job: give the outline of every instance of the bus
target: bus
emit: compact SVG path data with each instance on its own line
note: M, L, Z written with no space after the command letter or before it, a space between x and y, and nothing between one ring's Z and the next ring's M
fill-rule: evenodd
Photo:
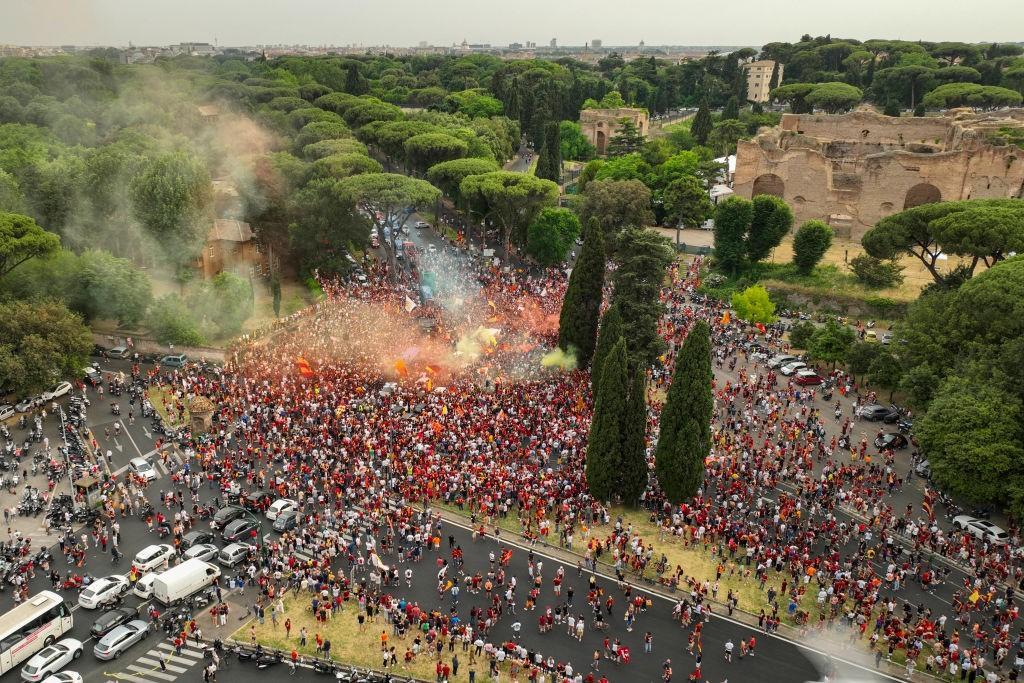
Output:
M44 647L50 645L73 627L73 614L61 596L51 591L42 591L25 602L0 616L0 676L18 666Z

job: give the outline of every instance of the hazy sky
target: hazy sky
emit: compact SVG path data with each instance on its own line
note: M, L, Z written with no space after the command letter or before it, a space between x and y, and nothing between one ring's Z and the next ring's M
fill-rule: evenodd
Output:
M555 36L561 45L578 45L597 37L607 45L635 43L689 45L758 45L775 40L797 41L802 33L848 37L980 41L1024 41L1024 0L990 0L982 4L961 0L738 0L723 2L703 0L341 0L0 0L0 44L43 45L75 44L144 45L217 40L220 45L287 44L415 45L420 41L442 46L467 40L498 45L531 40L543 45Z

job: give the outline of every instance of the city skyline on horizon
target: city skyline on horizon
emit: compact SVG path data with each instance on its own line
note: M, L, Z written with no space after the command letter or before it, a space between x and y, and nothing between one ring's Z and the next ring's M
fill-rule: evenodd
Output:
M734 0L728 16L750 18L740 23L724 21L715 8L688 7L672 0L651 0L641 13L615 13L602 6L615 7L607 0L569 0L553 5L537 0L492 5L484 10L472 0L447 0L443 8L407 0L380 0L372 5L355 0L295 0L286 6L272 0L179 0L173 11L122 0L9 0L0 11L0 44L35 46L78 45L88 46L171 45L183 42L206 42L223 46L284 45L415 48L423 42L435 47L448 47L466 42L500 47L530 41L545 49L555 37L560 47L583 47L596 38L606 46L636 46L643 40L648 46L699 47L761 45L775 41L796 42L802 34L825 35L862 40L873 38L933 41L1024 42L1017 27L1024 25L1024 3L997 0L985 16L954 0L906 0L898 5L882 0L864 0L852 16L830 3L791 0L785 14L770 12L754 0ZM536 24L523 18L543 12L546 35L537 35ZM986 19L997 11L1003 18L996 23ZM878 28L878 16L887 17L883 28ZM391 21L394 16L404 17L400 25Z

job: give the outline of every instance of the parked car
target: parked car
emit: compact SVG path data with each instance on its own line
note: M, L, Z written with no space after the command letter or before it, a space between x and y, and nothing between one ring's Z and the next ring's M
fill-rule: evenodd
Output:
M211 562L217 557L219 550L215 545L208 543L200 543L192 546L182 554L182 560L199 559L207 562Z
M781 367L781 373L785 376L793 376L797 371L806 367L805 363L801 361L793 361Z
M129 466L133 473L138 476L143 478L147 481L154 481L157 477L157 473L152 464L142 457L137 457L130 460Z
M417 221L414 226L418 229L422 229L431 228L430 224L424 221Z
M233 567L245 559L250 551L250 545L242 543L233 543L220 550L217 559L221 564L229 567Z
M149 624L141 620L133 620L116 628L104 636L94 647L94 654L96 658L104 661L118 658L129 648L146 637L149 632Z
M225 527L222 533L223 540L228 543L233 543L250 538L251 532L257 530L258 526L257 522L247 517L236 519Z
M42 403L41 397L28 397L15 404L15 408L18 413L26 413L33 409Z
M136 608L130 607L120 607L106 611L100 616L96 620L90 629L92 636L96 638L101 638L116 627L129 622L139 617Z
M170 562L177 554L176 550L169 544L153 544L142 549L135 557L133 563L136 568L141 572L148 572L164 566L169 566Z
M181 550L185 551L196 545L208 544L214 541L215 535L209 531L196 529L186 534L182 537L180 545Z
M867 330L864 337L864 341L868 343L875 343L879 341L877 332L874 330Z
M805 368L797 371L794 381L798 384L804 386L820 385L824 380L813 370Z
M886 433L874 440L874 446L880 450L891 449L896 450L906 448L909 442L905 435L898 433Z
M297 501L290 499L283 498L275 501L269 507L266 512L266 517L272 521L276 519L281 514L288 511L297 510L299 506Z
M856 414L863 419L870 421L876 421L893 422L899 417L899 413L891 408L880 404L871 404L860 407Z
M131 354L129 350L126 346L120 345L121 346L116 346L110 349L106 352L108 357L113 358L124 359L128 358Z
M888 345L892 343L893 336L891 332L886 332L881 335L880 339L880 343L884 345Z
M21 676L23 680L35 683L58 671L73 660L78 659L83 652L83 642L72 638L66 638L45 648L30 658L21 671Z
M979 540L987 542L994 545L1004 545L1008 543L1009 539L1009 534L1004 530L989 521L980 519L967 515L960 515L953 518L953 524L954 528L964 531Z
M298 526L299 516L299 512L296 510L292 510L281 513L274 521L272 527L274 531L281 532L290 531Z
M170 367L179 368L184 367L187 362L187 356L184 354L165 355L160 361L160 365Z
M65 381L59 383L49 390L42 393L41 398L44 401L49 401L67 394L72 390L72 383Z
M142 599L149 599L153 593L153 583L159 575L159 572L151 572L139 578L136 582L133 588L133 594Z
M80 673L73 671L63 671L53 674L52 674L42 681L42 683L83 683L83 679Z
M931 477L930 460L923 460L917 464L914 468L915 473L922 477L929 478Z
M234 505L230 505L222 508L215 513L211 521L211 527L214 529L222 528L242 516L246 512L242 507Z
M129 582L125 576L117 575L112 575L94 580L89 586L85 588L79 596L79 605L86 609L95 609L123 594L128 590Z
M17 411L16 412L15 406L8 404L2 404L0 407L0 420L5 420L15 415Z
M768 360L768 365L770 369L778 369L784 365L792 362L798 360L797 357L790 355L783 354L781 355L777 355Z

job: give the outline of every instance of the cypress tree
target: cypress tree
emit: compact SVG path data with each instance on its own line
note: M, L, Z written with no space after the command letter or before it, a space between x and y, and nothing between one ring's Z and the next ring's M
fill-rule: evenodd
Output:
M713 410L710 330L707 322L699 321L694 324L676 358L676 366L660 420L660 431L655 453L657 477L662 490L670 502L676 504L691 498L702 485L706 458L709 454L711 441L710 426Z
M559 335L559 345L563 350L575 349L578 366L584 368L589 366L595 350L605 274L605 255L602 231L595 217L585 225L581 253L570 276L560 316Z
M551 120L543 126L544 142L540 154L536 171L536 176L556 182L560 181L562 159L561 158L560 132L558 122Z
M646 376L642 367L634 367L631 373L631 379L622 427L620 492L623 502L630 504L636 504L647 487L649 477L646 454L647 405L646 400Z
M733 119L739 119L739 106L737 97L731 96L727 102L724 108L721 116L722 120Z
M691 124L690 130L693 137L700 145L706 145L709 136L713 127L713 121L706 101L703 100Z
M614 345L624 334L624 323L619 306L612 305L606 311L601 320L600 330L591 363L591 381L592 393L597 396L599 386L602 378L601 373L604 361L608 356Z
M620 336L608 356L601 371L601 382L596 398L588 439L585 475L591 494L599 501L610 501L615 497L621 474L621 437L626 410L626 400L628 388L626 342Z

